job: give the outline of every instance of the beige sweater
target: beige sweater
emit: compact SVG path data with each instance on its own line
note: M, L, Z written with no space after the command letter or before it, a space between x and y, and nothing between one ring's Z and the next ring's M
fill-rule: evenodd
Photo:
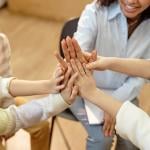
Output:
M0 76L3 77L9 77L13 74L12 73L10 65L10 61L11 51L8 39L7 38L4 34L0 33ZM14 104L14 99L9 97L10 98L6 97L8 98L0 96L0 107L3 108L7 108L10 104Z

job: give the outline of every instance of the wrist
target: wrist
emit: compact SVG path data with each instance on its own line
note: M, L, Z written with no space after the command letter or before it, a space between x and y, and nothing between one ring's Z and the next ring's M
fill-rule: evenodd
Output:
M94 88L92 90L92 88L88 91L87 91L82 95L81 93L82 97L83 97L88 100L91 101L94 96L95 98L96 93L97 95L98 89L96 87Z
M64 99L64 101L68 104L66 105L71 105L72 104L72 100L71 102L68 98L68 100Z
M51 80L46 80L44 81L43 82L43 92L44 90L46 95L47 94L52 93L53 89L54 91L53 87L54 89L53 84Z
M98 56L97 60L98 64L97 62L97 68L99 68L101 70L108 70L111 66L112 61L112 57L110 57Z
M71 99L70 101L68 97L68 99L64 98L66 97L64 93L62 91L60 94L62 97L64 101L67 105L71 105L72 103Z
M114 57L108 57L106 58L107 60L106 59L107 63L106 69L112 70L114 65L115 65L116 60L115 62L116 59Z
M13 86L13 82L15 82L17 78L16 77L12 77L8 85L7 90L8 88L8 93L13 97L15 97L14 93L12 92Z

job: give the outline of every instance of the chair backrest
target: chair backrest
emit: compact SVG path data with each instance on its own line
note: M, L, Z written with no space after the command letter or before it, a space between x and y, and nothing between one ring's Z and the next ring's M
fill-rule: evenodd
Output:
M64 24L61 31L59 42L59 50L60 54L64 59L63 49L62 51L61 43L62 39L66 38L68 36L72 37L74 33L75 32L76 32L79 19L80 18L74 18L72 19L71 19L64 23ZM77 121L78 119L74 116L70 110L71 109L66 109L65 111L59 114L59 116L63 117L64 118L68 118L66 119Z
M62 39L66 38L68 36L73 37L74 32L76 32L79 19L79 16L78 18L74 18L69 20L66 22L65 23L61 31L59 45L59 50L60 54L64 59L63 49L62 51L61 43Z

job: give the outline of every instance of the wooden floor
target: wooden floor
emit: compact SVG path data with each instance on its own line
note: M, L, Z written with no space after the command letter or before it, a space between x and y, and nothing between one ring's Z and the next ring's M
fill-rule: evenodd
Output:
M4 32L8 37L10 41L12 50L12 59L11 64L13 69L13 73L16 77L24 79L46 79L50 78L52 74L56 64L56 60L53 54L58 48L58 42L60 30L62 26L62 22L56 22L45 20L41 20L37 18L28 17L10 13L7 9L2 9L4 10L0 10L0 32ZM59 118L58 120L58 124L55 125L55 132L52 145L52 150L67 150L66 146L59 129L59 125L63 129L64 133L68 140L72 150L85 150L85 143L86 133L83 128L78 122L74 122ZM28 134L24 131L20 131L15 137L8 142L8 150L30 150L30 138ZM140 98L142 101L141 105L143 106L145 110L150 110L150 103L147 98L150 97L149 89L149 85L146 85L140 94Z
M41 79L46 79L50 78L55 68L56 63L57 63L55 58L53 54L58 48L58 42L60 30L62 26L63 22L56 22L45 20L40 20L39 18L35 18L23 16L15 15L17 14L12 14L8 11L4 9L5 10L0 10L0 32L5 33L8 37L10 41L12 50L12 58L11 63L13 70L13 74L17 77L23 79L34 79L32 80ZM85 142L86 134L82 126L78 122L74 122L59 118L58 121L64 132L65 136L66 136L70 146L72 147L71 150L85 150ZM25 131L20 131L13 139L9 140L8 145L8 150L30 150L29 140L29 136ZM52 150L67 150L67 148L60 132L56 123L54 130L54 137L52 143Z

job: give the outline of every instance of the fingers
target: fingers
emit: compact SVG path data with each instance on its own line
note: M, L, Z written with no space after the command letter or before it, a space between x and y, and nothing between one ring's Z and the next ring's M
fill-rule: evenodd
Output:
M62 49L67 62L70 62L70 56L67 45L66 41L63 39L61 42Z
M56 82L57 86L62 80L63 82L64 76L64 75L60 76L56 78Z
M76 59L75 62L79 72L80 72L80 75L83 76L85 75L85 73L84 69L82 65L78 59Z
M67 89L67 94L63 95L66 97L65 95L67 95L67 98L66 98L69 104L70 104L74 101L75 97L76 96L78 92L78 88L75 86L74 85L75 82L77 78L78 74L76 73L73 75L72 75L67 84L66 88L64 89L64 93Z
M91 76L91 72L88 68L87 70L86 64L83 64L83 66L85 73L87 76Z
M72 43L74 47L77 57L80 61L82 63L87 63L87 61L82 53L82 51L78 43L75 39L76 38L72 38Z
M62 85L57 85L56 89L54 90L59 91L65 88L65 84L60 84Z
M92 62L86 65L86 68L92 70L97 69L98 68L98 64L96 60L95 62Z
M110 128L109 135L110 136L112 136L114 133L115 127L115 123L113 119L111 120L113 120Z
M55 55L59 63L60 63L64 70L67 70L68 66L67 68L67 64L64 60L60 55L60 53L59 55L56 51Z
M109 136L110 126L110 122L108 121L104 121L103 130L105 136Z
M104 122L103 131L105 136L112 136L113 134L115 123L113 119L109 114L105 113L104 114Z
M87 61L88 63L91 57L91 53L82 51L83 56L84 56Z
M77 79L78 73L74 73L76 74L72 75L68 82L67 86L69 89L73 89L72 88L74 84L76 79Z
M56 69L53 74L53 77L56 78L57 78L63 75L64 74L63 71L59 65L60 64L57 64Z
M72 69L71 68L69 63L68 65L68 69L66 73L65 74L64 80L66 84L67 83L71 74Z
M73 70L74 73L77 72L80 74L80 73L74 59L71 59L71 66Z
M68 52L70 53L70 57L73 59L77 58L76 57L76 55L74 47L72 43L72 39L68 36L67 35L66 41L68 48Z
M93 49L92 54L91 56L93 61L96 61L97 59L97 52L98 51L94 50Z
M73 100L74 102L76 95L77 97L78 91L78 86L74 86L72 90L72 92L70 98L71 103L73 103Z

